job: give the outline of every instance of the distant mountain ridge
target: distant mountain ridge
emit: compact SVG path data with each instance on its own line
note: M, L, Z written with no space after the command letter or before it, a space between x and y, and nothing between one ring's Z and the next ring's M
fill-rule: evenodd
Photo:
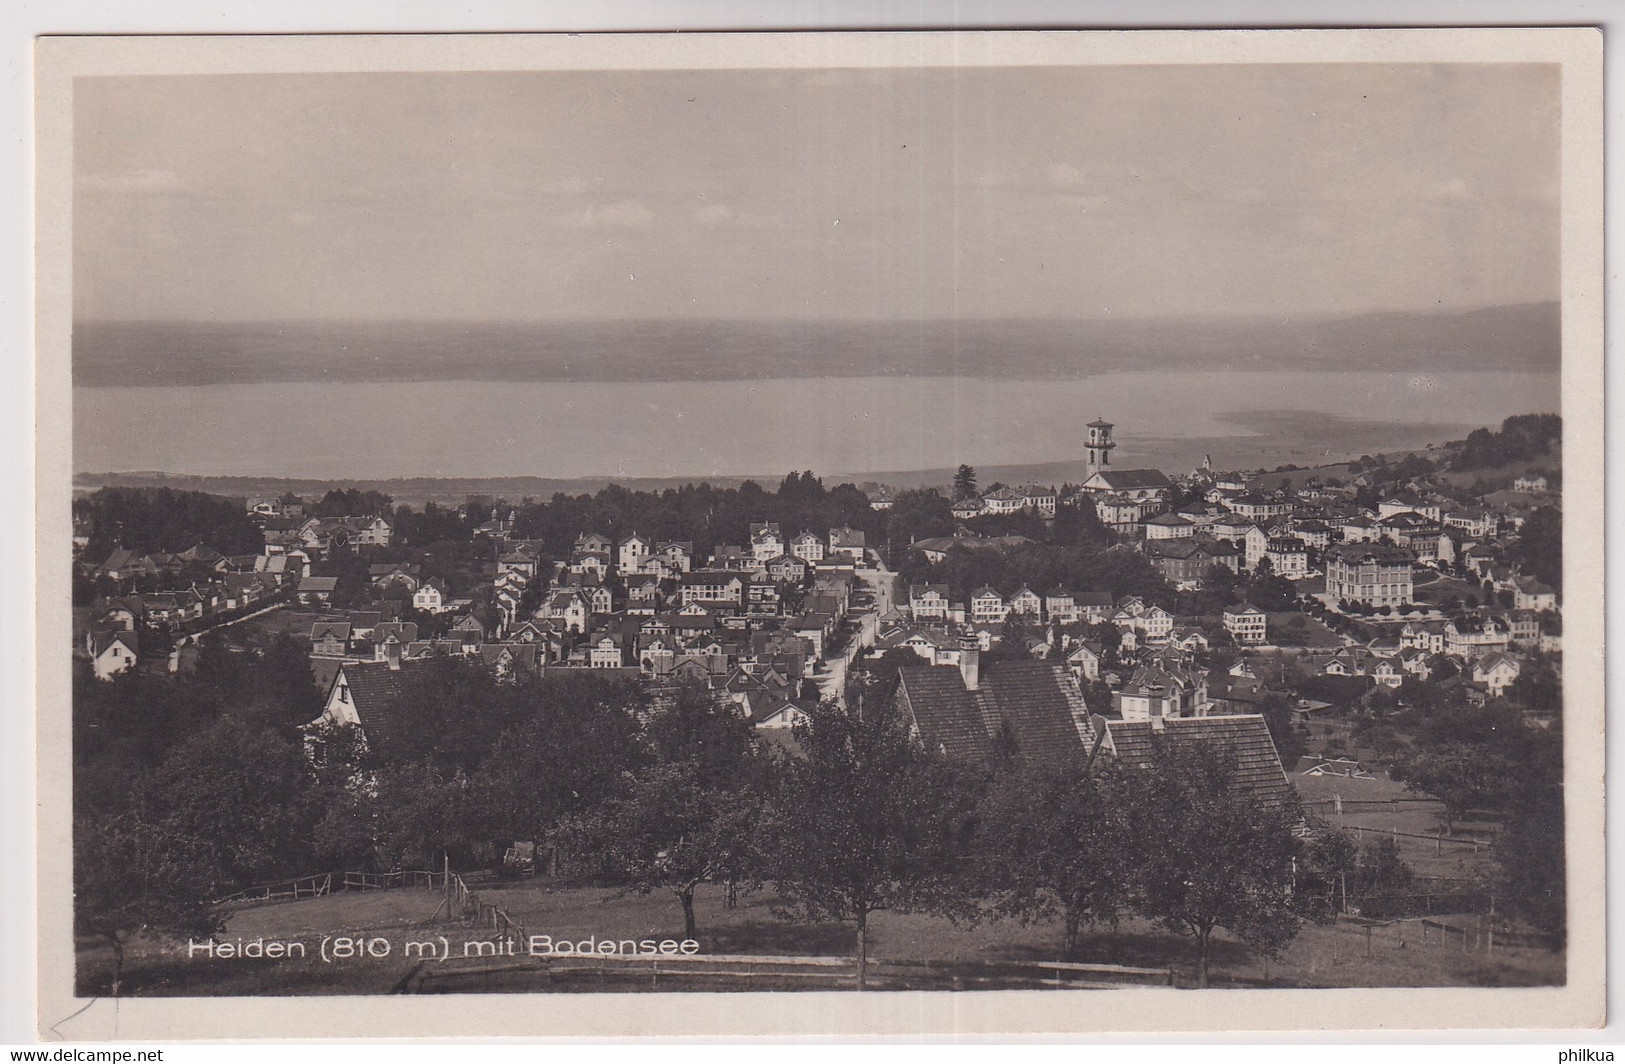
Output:
M1560 306L1554 302L1461 311L1373 313L1341 318L1158 319L854 322L814 321L378 322L185 323L181 322L77 322L73 339L74 383L81 386L173 386L292 381L371 382L421 381L602 382L909 376L998 377L1008 379L1078 378L1129 370L1203 371L1297 369L1420 372L1458 370L1553 372L1560 363Z

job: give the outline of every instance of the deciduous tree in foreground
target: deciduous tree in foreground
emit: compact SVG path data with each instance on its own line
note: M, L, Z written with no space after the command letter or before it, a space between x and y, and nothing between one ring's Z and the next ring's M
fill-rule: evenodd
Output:
M794 733L804 756L790 759L779 778L764 851L770 855L763 874L776 882L786 912L807 920L851 920L856 926L857 983L860 990L867 984L869 916L878 911L942 911L954 905L955 840L966 815L948 763L916 748L894 699L877 692L854 690L843 707L830 702L817 707Z

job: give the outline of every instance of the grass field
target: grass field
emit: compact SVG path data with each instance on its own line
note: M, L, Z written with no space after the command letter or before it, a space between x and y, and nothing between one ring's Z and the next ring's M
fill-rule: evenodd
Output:
M467 943L488 940L488 933L436 919L440 895L418 887L348 894L241 909L231 914L220 940L263 938L306 943L306 958L277 960L188 958L186 944L142 940L128 950L124 992L131 995L216 996L392 993L418 966L406 943L446 939L455 958ZM1281 957L1269 963L1221 932L1213 945L1212 979L1215 986L1420 986L1547 985L1563 979L1563 955L1533 948L1462 949L1462 939L1433 930L1425 943L1419 920L1379 924L1369 934L1359 922L1307 927ZM504 909L530 933L575 941L585 938L682 938L681 908L670 895L625 895L610 889L556 885L539 879L477 884L480 896ZM871 957L893 961L972 962L1060 960L1060 926L997 921L973 927L926 915L881 913L871 919ZM696 896L697 938L706 954L849 956L854 943L850 924L789 922L775 917L772 891L745 894L734 909L725 908L721 887L703 887ZM1180 986L1192 985L1191 943L1136 918L1083 937L1077 961L1175 969ZM361 936L389 943L388 956L326 962L319 955L323 937ZM92 942L80 949L80 993L106 993L111 954ZM1402 823L1419 828L1430 813L1401 806ZM1380 812L1349 813L1347 822L1388 823ZM1476 929L1476 916L1439 917L1468 930ZM1425 874L1453 874L1460 870L1429 867Z

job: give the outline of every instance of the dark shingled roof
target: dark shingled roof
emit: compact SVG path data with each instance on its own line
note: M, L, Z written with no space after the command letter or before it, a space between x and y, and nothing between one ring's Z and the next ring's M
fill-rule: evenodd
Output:
M958 666L911 666L900 669L899 696L905 699L921 741L927 749L958 758L984 758L992 752L992 742L975 697L966 688Z
M900 691L924 745L952 757L981 758L991 754L995 737L1007 728L1020 754L1038 760L1050 761L1081 757L1092 737L1086 704L1063 665L1039 661L996 662L983 671L977 691L968 691L958 666L911 666L900 669Z
M1093 736L1079 733L1080 721L1085 732L1090 731L1088 710L1081 693L1063 665L1039 661L1000 661L983 670L979 693L996 703L999 718L1010 728L1019 753L1038 760L1064 760L1081 755Z
M349 687L351 700L364 732L372 743L387 737L395 703L408 688L416 674L425 667L424 663L403 661L397 669L386 662L343 663L341 672Z
M1164 718L1164 735L1173 739L1225 744L1231 749L1235 758L1235 785L1243 792L1252 794L1265 803L1274 804L1283 801L1291 791L1264 717L1256 714L1177 718ZM1107 720L1108 750L1128 764L1145 767L1151 761L1154 729L1151 721Z
M1109 487L1115 490L1122 490L1169 487L1172 483L1167 476L1158 469L1118 469L1116 470L1101 470L1097 475L1107 483Z

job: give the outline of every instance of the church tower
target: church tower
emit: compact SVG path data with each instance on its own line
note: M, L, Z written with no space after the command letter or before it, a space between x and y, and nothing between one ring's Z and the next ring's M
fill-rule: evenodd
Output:
M1112 436L1113 424L1097 418L1086 426L1088 431L1087 446L1087 466L1089 475L1109 470L1111 453L1115 446Z

